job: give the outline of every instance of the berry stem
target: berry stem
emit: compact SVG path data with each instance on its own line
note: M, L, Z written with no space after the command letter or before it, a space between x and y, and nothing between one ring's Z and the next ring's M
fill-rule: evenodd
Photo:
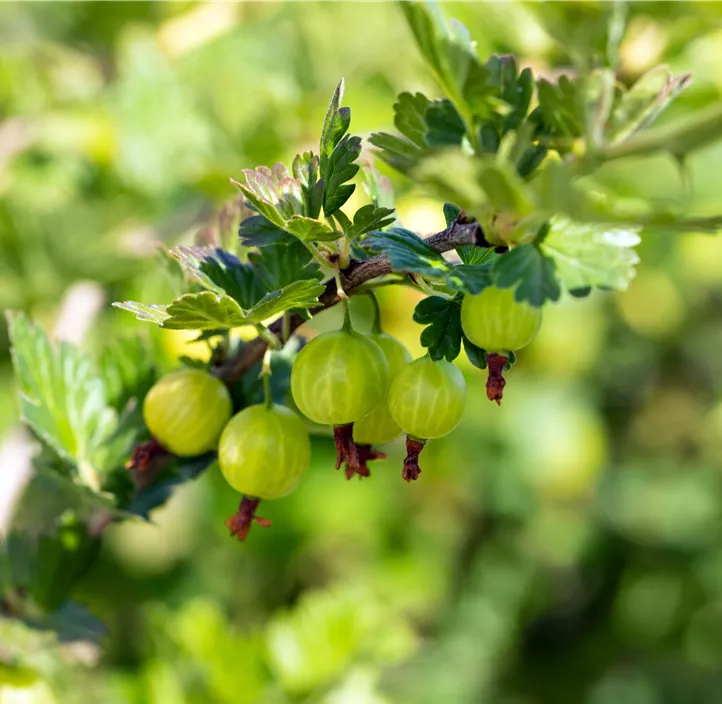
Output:
M503 392L506 382L503 375L504 367L508 361L508 357L500 354L492 353L487 353L488 377L486 385L487 396L489 400L494 401L500 406L503 395Z
M372 302L374 316L373 320L372 329L372 334L382 334L383 330L381 324L381 313L379 304L376 296L373 291L369 291L367 295L368 295Z
M244 541L249 532L253 522L263 527L267 527L271 526L271 521L265 518L255 515L255 512L260 502L260 499L244 496L241 501L237 512L226 520L225 524L228 528L231 536L236 536L239 541Z
M402 478L408 482L416 480L421 472L418 460L420 454L425 446L425 440L413 438L407 435L406 442L407 455L404 461L402 473Z
M271 409L273 406L273 399L271 390L270 379L272 374L271 363L271 348L268 346L264 354L260 375L262 379L264 394L264 403L266 409Z
M281 339L284 346L290 338L291 334L291 316L289 311L285 311L283 315L282 322Z
M282 348L282 344L277 335L260 323L256 323L255 327L260 338L264 340L269 347L278 350Z
M324 267L329 267L329 262L314 244L310 242L304 242L304 243L316 262L320 265Z

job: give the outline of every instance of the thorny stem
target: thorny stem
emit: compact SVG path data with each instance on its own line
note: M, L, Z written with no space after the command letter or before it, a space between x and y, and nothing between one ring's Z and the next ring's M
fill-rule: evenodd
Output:
M359 288L376 278L393 273L390 261L383 254L362 261L350 260L348 267L326 282L326 288L319 298L319 305L309 311L313 316L339 303L337 293L338 288L337 278L341 280L344 292L348 295L360 294ZM450 224L446 229L426 239L425 243L439 252L444 252L463 246L474 246L489 247L493 246L486 240L483 230L477 222L467 222L466 218L461 216ZM214 374L227 383L233 383L239 379L262 358L266 348L266 342L260 337L245 346L236 354L214 369ZM290 327L291 333L306 321L302 316L294 314L290 319ZM283 321L276 321L270 328L273 333L281 332ZM328 266L329 262L324 262L324 266Z

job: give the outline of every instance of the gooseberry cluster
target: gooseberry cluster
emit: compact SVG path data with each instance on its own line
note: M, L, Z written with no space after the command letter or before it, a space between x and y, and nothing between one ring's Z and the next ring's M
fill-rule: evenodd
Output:
M451 361L433 359L427 354L413 361L407 349L397 340L382 331L377 303L373 331L364 335L353 328L345 294L341 293L345 321L339 330L323 333L310 340L295 357L291 372L291 395L296 408L312 422L332 427L337 454L336 470L344 466L346 478L371 476L367 462L387 457L375 448L406 434L406 454L401 475L406 482L418 479L420 473L419 456L428 440L443 437L455 428L462 416L467 389L463 375ZM265 403L248 406L234 416L230 392L222 381L206 371L194 369L173 372L160 380L147 394L143 408L145 422L158 446L180 457L194 457L217 449L219 469L230 485L243 496L237 513L225 522L232 534L244 541L253 522L266 527L271 522L255 514L260 501L281 498L295 489L310 464L310 441L305 423L295 411L273 402L270 390L270 358L267 352L261 372L265 393ZM541 322L541 310L515 300L513 290L490 287L475 295L465 295L461 308L461 322L464 334L472 343L485 350L489 371L487 398L500 403L505 382L503 374L512 353L528 344L537 335Z

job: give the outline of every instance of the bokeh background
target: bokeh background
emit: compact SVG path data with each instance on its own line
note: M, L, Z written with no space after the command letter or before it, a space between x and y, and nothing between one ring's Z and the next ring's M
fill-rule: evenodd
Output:
M229 539L222 520L235 509L236 494L212 471L183 486L150 523L127 522L109 530L101 555L75 595L107 624L101 646L70 652L52 678L0 684L0 703L215 704L314 702L329 704L660 704L719 703L722 692L722 238L645 232L637 278L629 291L561 302L546 309L542 332L511 372L502 408L486 402L481 373L459 360L468 381L468 405L455 433L426 447L421 481L406 486L400 479L402 445L389 446L389 461L374 465L372 481L346 482L334 470L330 438L314 438L312 468L296 493L263 509L275 524L241 545ZM396 6L390 3L71 2L67 3L1 3L0 14L0 306L28 311L49 330L98 352L109 337L128 333L147 335L169 370L179 355L195 353L185 335L155 330L110 307L111 300L168 301L172 292L155 259L155 243L189 242L234 194L228 179L247 167L289 160L316 142L329 96L343 75L355 135L391 127L393 98L403 90L436 91ZM626 34L621 46L620 78L630 82L658 62L695 75L693 85L669 112L678 118L722 97L722 3L648 2L628 5ZM511 51L538 71L552 73L578 62L589 40L604 27L605 3L444 3L442 12L460 19L477 39L480 55ZM720 210L722 146L702 152L681 167L663 156L607 169L608 185L631 195L686 202L699 211ZM400 220L424 235L444 227L440 207L394 176ZM385 328L419 354L418 328L411 319L416 294L405 288L382 295ZM0 425L5 458L17 444L17 412L5 327L0 330ZM335 310L313 322L312 330L329 329L338 323ZM369 312L361 301L353 308L359 327L369 324Z

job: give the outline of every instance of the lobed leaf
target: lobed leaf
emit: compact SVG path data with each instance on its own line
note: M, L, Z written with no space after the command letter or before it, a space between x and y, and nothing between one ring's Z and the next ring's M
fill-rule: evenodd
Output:
M450 100L439 100L429 104L424 117L426 127L425 140L428 145L433 147L458 146L462 144L466 131L463 120Z
M428 326L422 331L420 338L421 345L428 349L429 356L436 361L443 359L452 362L458 355L461 348L461 342L463 334L461 326L461 306L459 302L432 295L418 303L413 316L414 321Z
M556 275L568 290L574 290L592 287L600 287L612 289L626 289L635 274L635 266L640 259L633 248L640 242L639 229L634 227L622 228L601 224L577 223L562 217L557 217L551 221L549 230L539 248L543 254L554 262Z
M94 466L97 452L113 433L117 425L117 416L108 403L105 385L88 358L84 357L76 347L64 342L54 347L43 330L32 323L23 313L8 313L8 320L14 369L20 393L20 415L37 436L73 467L73 473L79 480L87 483L99 467Z
M549 257L545 256L534 244L523 244L511 250L497 259L494 266L494 283L501 288L515 287L515 298L519 301L526 301L536 307L542 306L547 300L556 301L560 295L560 287L555 274L555 261Z
M303 309L310 308L316 305L319 297L326 288L316 280L303 280L291 283L278 290L266 294L248 313L248 323L259 323L276 316L287 310L299 308Z
M292 169L295 177L301 185L303 196L303 215L313 218L318 218L323 202L323 184L319 179L319 157L314 155L310 150L301 155L297 155L293 162Z
M607 141L612 144L620 143L636 132L650 125L689 84L691 76L687 74L675 76L664 66L658 66L645 73L630 89L622 94L607 126Z
M380 230L394 222L394 208L377 207L372 204L368 204L358 209L354 215L353 223L349 223L345 233L349 237L356 238L366 233L376 230Z
M312 218L298 215L294 215L286 224L286 230L303 242L326 241L332 241L340 237L342 234L335 230L326 223ZM352 192L354 187L350 187Z
M177 257L183 267L207 289L219 295L227 295L236 300L241 308L250 308L259 297L263 295L264 291L251 266L243 263L234 255L220 248L191 247L182 245L171 251Z
M487 265L458 265L448 261L415 234L402 228L391 228L385 231L373 233L363 241L364 247L374 253L383 253L389 258L394 271L414 273L439 281L451 290L478 293L492 283L491 267Z
M361 138L346 135L335 147L328 160L324 175L325 187L323 205L325 216L331 215L344 204L355 190L355 185L344 185L355 176L360 168L358 164L353 163L361 153Z
M334 149L346 133L350 124L350 109L341 107L344 89L344 80L341 79L335 90L326 113L320 139L320 169L322 178L327 178L326 168L327 162Z
M281 244L286 244L295 241L295 237L261 215L255 215L245 219L240 223L239 230L239 237L242 245L246 247L263 247L268 245Z
M404 92L399 95L394 106L394 124L401 134L422 150L426 148L427 144L426 139L427 125L425 117L427 110L432 103L428 98L419 92L415 94Z
M258 279L266 291L272 291L280 289L298 280L319 280L323 276L317 264L313 260L307 248L299 240L295 239L288 245L281 245L265 247L258 252L249 254L248 258Z

